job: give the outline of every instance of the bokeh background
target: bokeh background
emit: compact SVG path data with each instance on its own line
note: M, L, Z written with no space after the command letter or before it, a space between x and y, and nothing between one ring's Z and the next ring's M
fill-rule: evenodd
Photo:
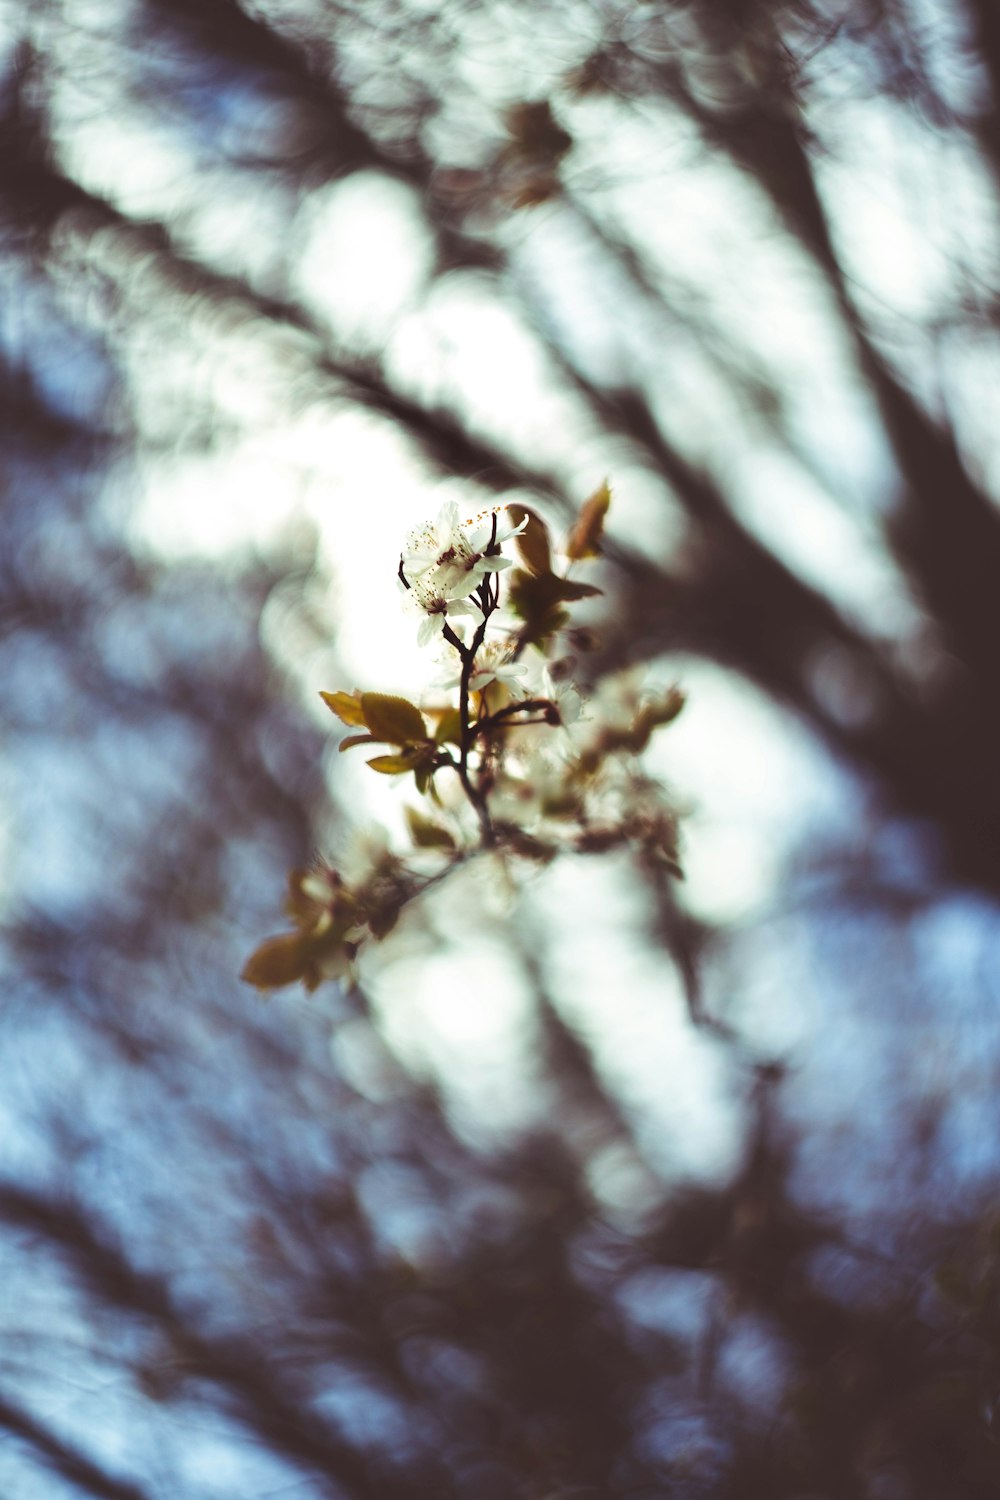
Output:
M1000 11L987 0L11 0L0 11L0 724L0 1078L0 1491L11 1500L269 1500L296 1495L351 1500L963 1500L1000 1494L1000 979L1000 584L998 314ZM448 498L530 502L558 528L606 475L615 489L592 676L644 664L653 683L682 682L690 705L646 757L684 815L686 882L652 885L616 857L536 872L520 899L473 881L438 891L358 991L259 998L236 977L251 947L278 927L285 870L400 818L400 799L339 757L319 688L412 689L424 667L393 591L400 537Z

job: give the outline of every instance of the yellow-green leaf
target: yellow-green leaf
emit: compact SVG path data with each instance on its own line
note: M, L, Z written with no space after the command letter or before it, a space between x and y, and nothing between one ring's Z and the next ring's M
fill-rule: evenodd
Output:
M340 744L338 748L341 752L360 744L367 744L376 743L375 737L370 734L359 734L346 737Z
M404 755L381 755L368 760L367 764L374 770L383 774L392 775L404 774L414 770L413 760Z
M437 744L453 743L461 745L462 727L461 716L457 708L450 708L442 715L436 729L434 738Z
M611 492L606 480L595 493L585 502L567 543L566 554L572 561L599 555L604 522L610 504Z
M361 707L366 725L375 739L398 745L402 745L426 739L427 733L425 722L419 710L405 698L377 693L363 693L361 697Z
M333 713L344 723L350 726L364 728L366 723L361 704L361 695L339 691L332 693L321 691L320 696Z
M267 939L255 951L247 962L241 974L241 979L261 990L274 989L293 983L302 978L310 968L312 960L311 945L307 937L299 933L289 933Z
M548 532L544 522L531 508L519 505L511 505L508 509L512 519L518 524L527 517L527 525L524 531L515 538L515 544L527 568L534 574L546 574L552 571L550 546Z

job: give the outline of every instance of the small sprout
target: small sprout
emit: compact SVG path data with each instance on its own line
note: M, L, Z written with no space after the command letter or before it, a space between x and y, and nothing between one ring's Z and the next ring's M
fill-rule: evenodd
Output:
M673 721L680 713L685 706L686 698L682 690L675 686L667 691L663 698L651 706L651 714L654 727L661 727Z
M609 485L606 480L584 504L566 545L566 554L572 561L599 555L604 523L610 505L611 493Z
M311 964L311 947L308 939L303 933L287 933L267 939L255 951L245 965L240 977L246 982L263 991L282 987L304 978L308 972Z

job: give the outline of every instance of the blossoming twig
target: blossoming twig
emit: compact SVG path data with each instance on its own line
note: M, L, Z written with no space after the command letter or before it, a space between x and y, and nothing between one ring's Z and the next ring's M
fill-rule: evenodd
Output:
M556 656L560 637L570 623L568 607L601 591L568 575L576 563L598 555L611 491L604 485L585 502L563 548L565 567L558 571L548 530L538 514L524 506L499 507L462 522L455 502L445 502L436 518L406 535L397 573L407 607L419 617L418 644L441 639L459 670L449 678L458 700L423 710L405 697L373 692L322 692L326 705L352 732L340 744L342 752L360 744L382 747L367 763L378 774L413 777L417 791L433 800L433 815L406 809L413 849L406 859L382 845L352 880L326 865L291 875L287 908L295 929L260 944L244 969L243 978L263 990L300 980L311 990L323 979L348 974L362 947L389 934L404 907L478 852L492 851L543 862L566 850L586 855L624 846L678 876L676 818L651 794L651 781L635 763L655 729L675 717L684 701L675 688L659 698L634 695L606 721L586 716L582 695L569 678L573 661ZM442 769L455 773L461 793L458 803L435 778ZM578 649L593 645L591 632L574 631ZM462 815L462 798L475 815L474 835ZM507 609L501 610L501 577L508 574ZM537 739L546 728L556 734L556 742ZM503 551L514 543L520 567Z

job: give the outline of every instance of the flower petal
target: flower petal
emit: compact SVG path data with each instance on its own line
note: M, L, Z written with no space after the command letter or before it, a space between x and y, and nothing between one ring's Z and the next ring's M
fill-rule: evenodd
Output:
M418 629L417 642L420 647L424 646L443 630L445 615L439 612L432 614L425 615Z

